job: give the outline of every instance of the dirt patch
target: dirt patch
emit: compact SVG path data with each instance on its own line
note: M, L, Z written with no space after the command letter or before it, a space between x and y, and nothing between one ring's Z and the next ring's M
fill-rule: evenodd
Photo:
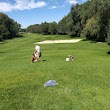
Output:
M82 39L75 39L71 40L46 40L41 42L33 43L36 44L46 44L59 43L75 43L80 41Z

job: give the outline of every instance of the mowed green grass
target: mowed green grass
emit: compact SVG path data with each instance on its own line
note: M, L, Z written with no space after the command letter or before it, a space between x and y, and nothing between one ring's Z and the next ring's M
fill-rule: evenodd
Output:
M24 37L20 38L16 38L11 40L5 41L5 43L0 45L0 110L110 110L110 56L106 52L110 50L110 47L105 43L92 43L89 41L81 41L77 43L65 44L44 44L40 45L42 52L43 62L31 63L31 56L34 51L35 46L34 43L38 41L53 39L72 39L68 36L48 35L24 34ZM44 84L49 80L56 80L59 86L49 87L44 87ZM71 53L74 57L74 61L66 62L66 57Z

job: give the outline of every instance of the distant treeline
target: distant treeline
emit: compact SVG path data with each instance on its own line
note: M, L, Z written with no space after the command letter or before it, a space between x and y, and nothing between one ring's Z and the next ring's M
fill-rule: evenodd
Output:
M20 24L16 22L12 19L7 16L7 15L0 12L0 41L3 41L5 39L10 39L19 35L18 34L20 28Z
M45 22L40 24L31 25L28 27L27 28L27 32L35 33L46 34L66 34L72 36L82 36L80 35L86 36L87 39L98 41L105 41L107 38L110 39L109 37L110 35L110 0L88 0L88 1L82 4L76 4L76 5L71 7L70 11L67 16L66 16L59 21L58 23L54 22L49 23Z

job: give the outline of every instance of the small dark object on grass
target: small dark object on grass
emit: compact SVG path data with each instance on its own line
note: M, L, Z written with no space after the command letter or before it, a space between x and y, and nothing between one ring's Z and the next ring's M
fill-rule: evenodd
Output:
M74 58L73 55L68 55L69 59L69 61L73 61Z
M110 54L110 51L108 51L107 54Z

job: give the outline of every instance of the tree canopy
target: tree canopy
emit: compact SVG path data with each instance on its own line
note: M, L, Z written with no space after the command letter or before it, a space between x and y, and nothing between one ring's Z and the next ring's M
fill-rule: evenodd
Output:
M7 16L6 14L0 13L0 40L3 41L3 39L9 39L17 36L18 33L20 28L20 24L16 22L12 19Z

